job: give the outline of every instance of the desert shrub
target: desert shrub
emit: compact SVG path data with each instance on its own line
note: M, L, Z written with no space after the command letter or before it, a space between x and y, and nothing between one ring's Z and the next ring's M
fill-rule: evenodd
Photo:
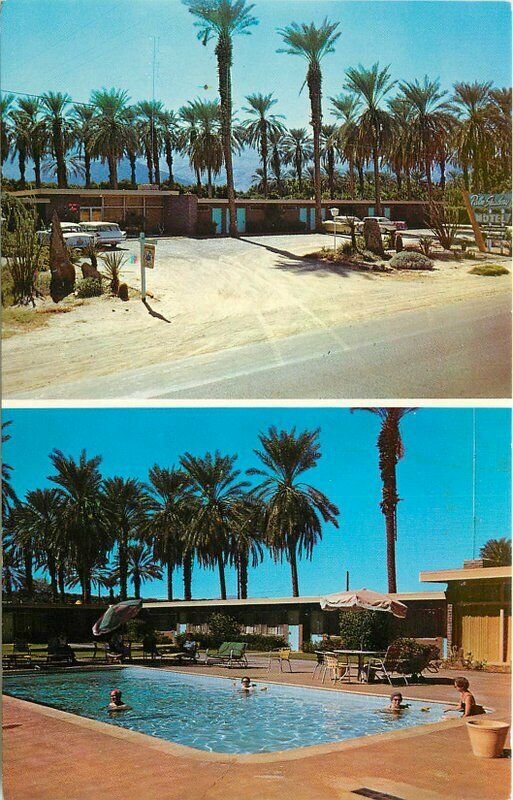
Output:
M430 237L426 236L420 236L419 239L419 245L422 252L426 257L430 257L431 252L433 245L433 241Z
M354 251L354 249L352 243L350 242L345 241L340 247L339 249L342 254L347 255L352 255Z
M429 270L433 269L433 262L423 254L404 250L395 254L389 262L391 267L400 270Z
M437 240L444 250L449 250L455 244L459 229L459 212L457 208L449 207L440 203L430 202L427 216L427 223L434 234Z
M101 255L100 257L104 265L104 272L105 276L109 282L109 287L112 294L117 295L119 290L122 268L126 261L126 257L123 253L117 252L112 252Z
M430 645L422 644L411 638L400 638L395 640L391 644L400 646L401 650L401 659L406 662L403 666L403 672L418 676L425 667L429 657L432 655L432 648Z
M229 641L246 642L248 650L264 652L282 647L286 647L287 643L284 637L273 635L245 634L237 633L237 636L225 637L215 636L209 633L199 632L191 632L187 635L199 644L197 645L202 649L217 649L225 641ZM178 646L182 646L187 634L177 634L176 641Z
M390 615L382 612L362 610L357 612L349 611L341 611L339 615L339 622L340 634L346 648L377 650L384 650L388 646L391 636L391 628Z
M479 264L470 269L468 273L484 276L497 276L505 274L509 274L509 270L503 265L495 264Z
M5 229L9 231L7 246L7 266L12 282L12 300L14 304L26 305L30 304L35 305L35 299L38 295L36 283L40 265L42 244L36 235L37 221L35 207L28 207L10 195L3 199L2 206L2 213L6 216ZM5 240L5 233L1 236Z
M76 296L80 298L87 298L100 296L102 293L102 289L101 282L94 278L86 278L76 282Z

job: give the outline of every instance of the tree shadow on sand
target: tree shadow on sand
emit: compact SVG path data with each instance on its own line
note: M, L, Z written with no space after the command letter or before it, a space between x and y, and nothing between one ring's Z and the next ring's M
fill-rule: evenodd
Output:
M146 299L143 299L142 302L148 311L150 315L167 323L171 324L171 320L170 320L166 318L161 314L153 310Z

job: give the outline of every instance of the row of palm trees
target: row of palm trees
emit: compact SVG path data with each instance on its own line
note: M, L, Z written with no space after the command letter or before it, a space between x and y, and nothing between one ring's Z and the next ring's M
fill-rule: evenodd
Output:
M110 188L117 188L117 166L122 157L130 159L132 184L136 186L136 159L145 156L150 183L160 183L160 158L165 155L171 186L174 182L173 157L177 151L188 156L200 189L205 175L208 194L212 195L214 178L225 168L230 214L230 232L236 234L232 154L247 145L258 149L261 165L257 178L264 197L269 195L269 172L278 195L285 193L283 166L291 166L301 192L309 163L316 206L316 224L321 225L322 178L325 173L331 198L334 194L338 163L347 165L349 196L356 197L356 174L361 197L364 192L364 170L370 165L373 171L376 214L381 214L381 181L384 168L395 175L400 194L405 184L407 198L412 197L412 174L420 172L425 178L429 198L433 191L433 172L436 166L440 189L444 190L448 165L462 170L464 188L485 191L509 185L511 169L511 89L494 88L490 82L456 83L451 94L442 89L438 80L393 81L387 66L360 67L347 69L342 93L330 99L335 123L323 124L321 61L334 50L340 34L337 24L326 19L320 25L294 23L278 31L285 45L279 52L303 57L307 62L306 78L311 108L311 137L306 128L286 129L272 94L249 94L242 110L247 117L240 123L234 118L231 93L231 70L233 59L233 36L246 33L258 22L246 0L183 0L196 18L198 37L204 45L214 38L219 80L219 101L193 100L175 112L166 110L160 101L143 101L131 106L126 91L112 89L92 92L90 104L73 104L68 94L48 92L39 98L21 98L14 107L14 96L6 95L0 102L2 118L1 164L10 155L17 157L23 186L27 159L33 159L36 187L41 185L41 159L49 155L59 187L67 187L68 170L83 171L86 187L90 185L90 161L97 158L108 164Z
M254 451L259 465L242 476L236 465L237 456L209 453L199 457L186 452L175 467L152 466L146 484L134 478L101 476L101 456L88 457L84 450L77 460L56 449L49 455L54 472L48 477L54 487L28 491L23 501L17 499L12 491L8 466L5 474L3 582L7 597L21 584L30 598L34 587L34 570L41 569L48 575L53 599L65 599L65 587L80 584L83 601L90 602L93 584L111 589L118 584L121 599L128 597L128 581L131 577L136 598L140 596L141 582L161 577L166 569L168 598L173 599L173 574L176 567L183 569L184 599L191 599L193 564L219 570L220 598L226 598L225 568L229 565L236 567L239 598L247 597L248 567L262 562L265 548L277 562L284 558L290 564L293 596L299 595L298 558L311 558L313 549L321 539L323 522L337 526L338 508L317 488L304 482L304 473L315 467L320 457L319 430L279 431L273 427L259 437L260 448ZM251 475L257 479L253 484L247 479Z

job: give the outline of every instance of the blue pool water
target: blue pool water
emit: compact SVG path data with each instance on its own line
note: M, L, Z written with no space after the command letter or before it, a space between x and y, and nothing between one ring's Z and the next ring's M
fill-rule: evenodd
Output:
M47 704L65 711L203 750L227 753L246 753L269 752L325 743L397 730L442 719L443 704L409 701L412 705L398 717L378 711L388 704L388 698L269 684L267 691L255 691L248 696L236 690L235 678L229 680L215 677L164 672L137 667L128 667L117 670L108 670L4 676L3 692L22 699ZM132 710L109 717L107 711L110 690L115 687L121 688L124 701L132 706ZM422 707L430 707L430 712L421 712Z

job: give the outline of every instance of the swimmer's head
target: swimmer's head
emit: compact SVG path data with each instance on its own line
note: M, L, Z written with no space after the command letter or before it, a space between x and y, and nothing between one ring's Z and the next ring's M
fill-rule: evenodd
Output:
M110 692L110 696L111 700L116 700L121 698L121 691L119 688L115 688Z
M241 678L241 685L245 687L249 687L251 685L251 681L249 677L247 676L245 676Z

